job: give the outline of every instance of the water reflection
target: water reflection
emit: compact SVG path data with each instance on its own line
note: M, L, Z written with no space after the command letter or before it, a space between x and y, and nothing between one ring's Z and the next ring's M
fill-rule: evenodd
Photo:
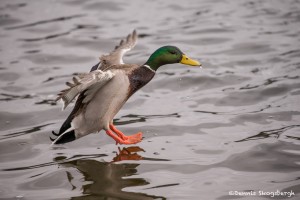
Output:
M139 160L143 158L136 152L145 151L139 147L126 147L128 148L118 149L119 151L116 155L112 160L112 162L103 162L91 159L81 159L65 162L59 165L69 168L76 168L83 176L85 180L80 183L87 183L81 187L82 195L70 198L75 200L84 199L129 199L133 200L136 199L166 199L165 197L145 194L141 193L127 192L122 189L130 187L149 185L149 182L142 178L131 178L129 177L138 174L138 170L137 167L141 164L116 164L115 162L126 160ZM77 184L72 183L73 180L71 172L66 172L70 183L75 190Z
M129 147L121 149L122 148L118 147L118 151L119 151L113 159L112 163L113 162L117 162L125 160L141 160L143 157L136 152L139 152L144 151L143 149L137 146L133 146L135 147Z

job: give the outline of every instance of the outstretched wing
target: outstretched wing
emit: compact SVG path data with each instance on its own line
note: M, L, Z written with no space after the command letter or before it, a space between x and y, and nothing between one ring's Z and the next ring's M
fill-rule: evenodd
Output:
M99 69L104 70L108 68L113 65L124 64L123 59L124 54L134 48L135 44L136 46L138 36L137 35L136 30L134 30L133 33L128 35L126 39L121 40L119 45L115 47L115 48L110 54L101 56L100 58L101 64L98 68Z
M82 101L82 103L88 103L93 97L98 90L110 80L114 77L115 73L114 75L110 70L104 72L100 70L95 70L91 72L86 74L81 74L77 77L73 77L73 83L69 82L65 84L70 87L66 89L61 91L58 95L58 96L56 100L57 102L61 98L64 104L63 110L64 109L72 102L72 101L76 96L83 92L84 93L84 97Z

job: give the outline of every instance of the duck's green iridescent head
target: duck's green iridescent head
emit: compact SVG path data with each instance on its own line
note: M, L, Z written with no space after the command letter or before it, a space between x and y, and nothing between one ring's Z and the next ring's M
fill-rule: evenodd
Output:
M151 68L152 69L156 71L159 67L166 64L170 64L179 63L192 66L201 66L201 63L195 60L189 58L178 48L174 46L164 46L158 49L153 53L145 64L146 65L150 66Z

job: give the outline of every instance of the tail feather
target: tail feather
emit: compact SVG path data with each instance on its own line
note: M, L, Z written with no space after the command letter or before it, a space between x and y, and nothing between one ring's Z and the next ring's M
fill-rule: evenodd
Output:
M52 141L52 145L57 144L61 144L70 142L75 140L76 139L75 132L74 130L70 130L70 131L64 133L54 140L52 140L54 139L50 137L50 138L53 142Z
M74 129L72 127L70 128L61 134L55 139L53 140L54 139L50 137L50 138L53 142L52 141L52 145L57 144L61 144L70 142L75 140L76 138Z
M59 136L59 133L57 133L53 131L52 130L52 134L56 136Z
M52 140L52 145L55 144L61 144L65 143L70 142L76 139L75 132L71 125L72 119L73 121L73 117L72 112L63 124L60 129L58 133L57 133L53 131L52 130L52 134L57 138L54 139L50 137L51 142Z
M73 129L72 131L68 132L65 134L57 141L56 142L55 144L61 144L71 142L75 140L76 139L75 132Z
M50 135L49 137L52 142L56 139L53 139Z

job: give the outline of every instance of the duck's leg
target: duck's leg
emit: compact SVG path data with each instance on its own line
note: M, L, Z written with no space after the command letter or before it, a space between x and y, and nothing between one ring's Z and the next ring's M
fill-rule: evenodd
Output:
M124 134L119 130L112 124L110 124L109 127L112 130L107 130L106 133L113 138L116 142L116 143L125 144L134 144L140 142L142 139L142 134L143 133L139 132L133 135L127 136ZM118 135L114 135L112 132L116 133Z

